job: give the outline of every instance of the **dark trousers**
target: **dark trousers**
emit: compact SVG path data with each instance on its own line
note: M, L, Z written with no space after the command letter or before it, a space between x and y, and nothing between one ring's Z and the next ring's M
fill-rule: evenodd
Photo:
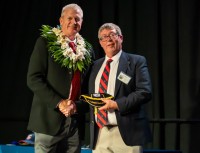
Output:
M79 136L78 128L76 119L69 117L67 117L65 121L63 123L59 132L56 136L52 136L40 133L36 133L35 131L35 153L80 153L81 151L81 146Z

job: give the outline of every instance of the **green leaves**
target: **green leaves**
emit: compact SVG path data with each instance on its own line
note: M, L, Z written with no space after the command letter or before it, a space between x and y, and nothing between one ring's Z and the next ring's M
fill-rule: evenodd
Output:
M75 57L70 52L71 49L69 48L68 43L65 39L59 26L56 27L58 28L52 28L51 26L47 25L42 25L41 29L41 36L45 38L47 41L47 46L49 51L54 59L55 62L59 63L63 68L63 66L74 71L79 70L82 72L84 70L92 63L91 56L92 45L89 43L78 34L77 33L79 39L76 40L80 40L84 41L83 45L79 47L84 47L87 51L81 53L85 56L83 57L82 57L78 55ZM82 43L77 43L78 45ZM64 49L63 47L64 45L65 47Z

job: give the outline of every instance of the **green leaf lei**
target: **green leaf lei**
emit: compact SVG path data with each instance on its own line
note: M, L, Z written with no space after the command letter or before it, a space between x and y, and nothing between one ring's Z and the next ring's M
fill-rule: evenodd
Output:
M79 70L82 72L87 67L91 64L91 55L92 45L85 40L81 35L77 33L76 36L77 45L76 50L76 55L71 48L71 47L68 46L68 42L67 38L63 35L61 30L59 26L56 27L58 28L52 28L51 26L47 25L42 25L41 32L41 36L47 39L47 45L48 49L55 61L63 66L74 71Z

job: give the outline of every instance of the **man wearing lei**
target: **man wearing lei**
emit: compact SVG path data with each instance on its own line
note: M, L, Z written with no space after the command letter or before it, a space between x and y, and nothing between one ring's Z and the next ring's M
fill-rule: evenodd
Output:
M34 94L33 99L28 126L28 130L33 131L35 135L35 153L79 153L81 148L80 140L83 138L81 134L84 129L84 113L88 111L88 106L77 101L81 92L81 85L84 81L84 77L92 61L94 53L92 47L79 33L81 29L83 18L83 10L76 4L69 4L64 6L61 13L60 24L61 25L53 28L48 25L43 25L41 31L41 36L37 40L33 51L30 60L27 77L27 84L33 93Z

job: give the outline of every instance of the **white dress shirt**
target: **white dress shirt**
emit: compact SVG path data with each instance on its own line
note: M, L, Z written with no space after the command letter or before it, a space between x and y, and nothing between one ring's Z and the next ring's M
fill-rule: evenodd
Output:
M122 50L119 52L114 56L112 58L113 61L110 64L110 70L108 84L107 93L113 96L114 96L115 86L117 75L116 77L119 63L119 59L121 55L122 51ZM96 77L95 82L95 93L99 93L99 86L101 77L104 69L106 65L107 60L110 59L109 57L105 56L105 59ZM114 110L110 109L108 112L108 124L111 125L117 125L116 115L115 114Z

